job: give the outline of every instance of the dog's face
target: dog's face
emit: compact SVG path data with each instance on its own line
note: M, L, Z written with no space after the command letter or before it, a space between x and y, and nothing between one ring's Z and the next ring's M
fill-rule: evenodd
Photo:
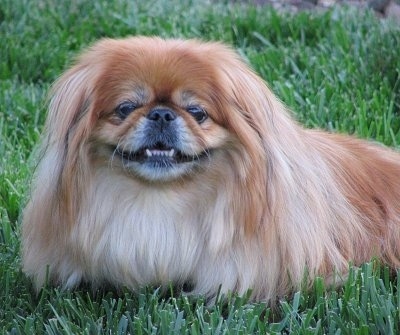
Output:
M55 155L53 164L57 175L58 191L63 190L63 197L69 217L73 217L74 210L80 208L79 197L71 194L82 193L100 177L107 178L116 189L114 176L128 178L127 183L137 181L143 189L153 190L162 185L185 198L183 191L203 197L200 188L216 193L215 188L224 188L228 194L245 189L248 193L240 193L231 201L235 210L249 226L256 226L262 215L265 198L267 140L276 131L269 127L278 124L270 116L268 111L274 111L277 101L262 82L240 59L231 49L218 43L202 43L197 41L167 40L145 37L134 37L121 40L102 40L84 53L73 67L61 76L53 88L47 123L47 150Z
M214 153L232 142L232 137L223 124L222 116L224 107L219 98L223 95L219 88L218 69L208 61L206 51L195 47L191 49L176 42L171 46L162 41L147 43L144 38L135 43L124 41L114 45L111 41L99 46L85 59L98 69L96 75L92 80L91 96L89 100L89 113L97 116L91 133L92 153L114 168L120 168L148 181L164 181L186 176L211 163Z

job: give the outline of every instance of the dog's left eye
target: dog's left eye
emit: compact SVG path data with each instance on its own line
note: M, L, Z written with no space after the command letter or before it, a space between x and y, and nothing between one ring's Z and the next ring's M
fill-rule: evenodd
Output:
M116 109L115 110L116 114L122 119L124 119L132 112L137 108L137 104L133 102L129 101L125 101L118 105Z
M194 118L200 124L205 121L208 117L208 115L206 111L200 106L191 106L186 109Z

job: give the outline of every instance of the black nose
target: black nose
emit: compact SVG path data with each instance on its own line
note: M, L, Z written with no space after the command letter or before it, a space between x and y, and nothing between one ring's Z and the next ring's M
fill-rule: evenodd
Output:
M147 114L146 118L153 121L161 121L170 122L176 119L177 117L176 113L172 110L168 108L154 108Z

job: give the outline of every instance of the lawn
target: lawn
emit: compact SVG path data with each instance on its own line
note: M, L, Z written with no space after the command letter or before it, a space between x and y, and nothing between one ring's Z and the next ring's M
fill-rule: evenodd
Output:
M343 287L335 290L325 286L322 280L317 280L311 291L298 292L281 300L274 309L262 303L249 303L245 297L228 296L227 303L219 302L213 306L207 306L202 298L186 297L173 290L167 294L160 294L156 288L145 288L139 293L80 290L67 293L56 288L45 288L38 296L34 293L30 282L22 273L20 267L20 211L28 195L29 180L35 165L30 156L37 143L46 113L46 94L51 84L81 50L101 37L119 37L138 34L218 40L231 44L243 57L270 85L273 90L294 112L295 117L307 127L319 127L330 131L349 133L395 147L400 145L400 25L376 17L373 13L346 8L317 13L281 14L267 7L256 7L236 2L202 1L138 1L118 0L108 1L2 0L0 4L0 334L249 334L253 333L336 334L400 334L400 273L393 273L374 261L359 268L351 268L350 274Z

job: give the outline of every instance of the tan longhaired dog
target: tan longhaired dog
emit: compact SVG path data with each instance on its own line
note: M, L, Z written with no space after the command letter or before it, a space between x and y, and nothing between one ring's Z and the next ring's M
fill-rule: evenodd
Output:
M357 265L376 257L393 267L400 265L400 155L388 149L349 137L304 129L291 119L287 110L261 79L248 68L231 49L218 43L134 37L121 40L104 39L85 52L54 86L42 146L42 156L37 169L30 200L23 214L23 267L39 289L45 282L47 272L50 282L71 288L84 281L96 286L105 283L137 289L146 284L162 285L191 283L193 293L214 297L221 285L221 292L235 291L241 294L252 288L251 298L268 300L297 290L306 272L310 281L318 275L331 279L333 274L347 272L349 260Z

